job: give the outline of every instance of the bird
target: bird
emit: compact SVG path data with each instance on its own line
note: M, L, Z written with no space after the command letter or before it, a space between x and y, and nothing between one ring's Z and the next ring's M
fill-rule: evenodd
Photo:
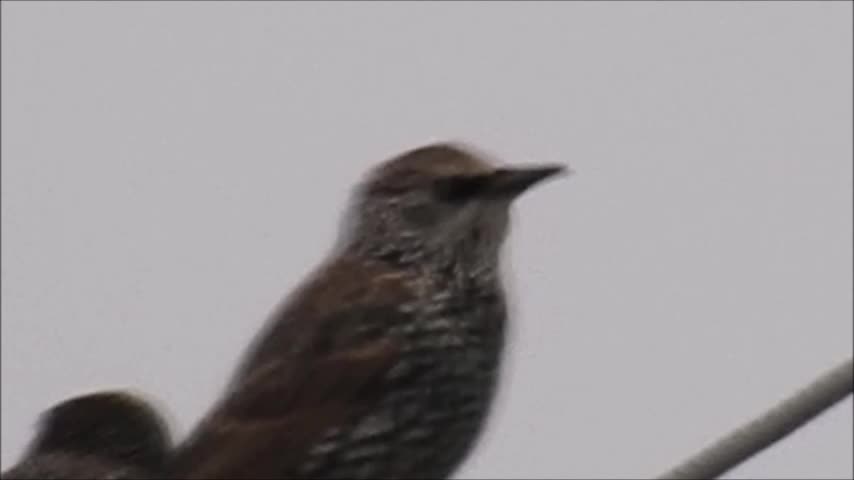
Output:
M154 406L140 394L122 389L98 391L74 396L47 409L39 416L36 434L18 463L0 475L3 480L56 479L70 480L125 479L130 480L155 478L162 473L170 456L172 442L168 424Z
M330 253L272 313L242 356L223 393L176 451L167 470L171 478L297 478L449 478L470 454L481 435L496 397L507 333L508 313L501 258L514 201L532 186L569 171L563 164L503 165L469 144L444 140L402 152L375 165L355 186Z

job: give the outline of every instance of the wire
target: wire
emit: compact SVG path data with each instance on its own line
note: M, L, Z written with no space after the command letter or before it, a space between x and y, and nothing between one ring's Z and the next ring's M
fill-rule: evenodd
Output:
M755 419L723 437L694 456L658 477L659 480L702 479L714 479L775 443L849 395L854 389L854 370L852 370L852 358L829 370L804 388Z

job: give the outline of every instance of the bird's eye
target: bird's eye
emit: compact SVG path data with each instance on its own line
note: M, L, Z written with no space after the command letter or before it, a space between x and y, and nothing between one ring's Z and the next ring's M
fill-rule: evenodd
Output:
M489 178L485 176L456 176L439 179L435 182L434 188L437 198L443 201L453 203L459 203L464 202L474 197L483 191Z
M440 212L437 205L418 204L404 208L403 213L407 220L416 225L426 226L435 224L439 219Z

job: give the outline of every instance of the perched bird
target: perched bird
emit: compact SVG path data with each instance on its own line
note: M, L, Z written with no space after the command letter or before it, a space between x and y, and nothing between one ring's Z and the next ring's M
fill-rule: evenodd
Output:
M472 449L485 423L496 390L505 339L506 308L500 270L500 252L507 234L510 205L520 194L538 182L564 171L562 165L500 167L469 147L454 143L439 143L408 151L375 167L357 187L333 253L272 316L245 355L221 401L217 403L179 450L169 471L173 478L445 478L451 475Z
M143 397L124 391L103 391L74 397L50 408L40 416L35 438L29 445L20 462L0 475L3 480L60 479L153 479L162 473L172 447L168 427L157 411Z

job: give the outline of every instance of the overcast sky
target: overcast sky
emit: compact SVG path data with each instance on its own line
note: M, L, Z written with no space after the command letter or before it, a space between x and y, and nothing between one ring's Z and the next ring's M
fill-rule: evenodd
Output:
M372 165L405 149L444 139L465 140L507 162L566 162L578 173L524 196L514 211L515 227L506 252L514 312L509 361L498 406L483 440L458 478L601 478L654 476L760 412L852 354L852 2L344 3L2 2L2 466L7 469L30 438L36 415L56 401L91 390L127 386L147 392L169 412L177 435L186 432L216 398L235 362L270 310L327 253L351 185ZM735 471L728 478L852 478L852 403L850 399Z

